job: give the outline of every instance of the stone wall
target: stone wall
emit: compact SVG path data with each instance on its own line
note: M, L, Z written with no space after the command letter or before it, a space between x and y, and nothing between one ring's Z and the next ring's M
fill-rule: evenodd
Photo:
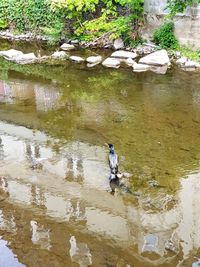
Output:
M200 5L194 5L193 7L189 8L182 14L177 14L174 20L175 26L175 34L179 41L183 45L187 45L191 46L195 49L200 48ZM145 0L144 5L146 21L146 25L142 33L144 39L150 40L154 30L158 28L163 22L164 18L168 12L166 8L167 0Z

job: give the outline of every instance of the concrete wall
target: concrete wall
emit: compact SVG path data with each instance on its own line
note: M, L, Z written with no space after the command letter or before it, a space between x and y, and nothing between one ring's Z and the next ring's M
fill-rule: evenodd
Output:
M177 14L174 20L175 26L175 34L179 41L183 45L189 45L196 49L200 48L200 5L194 5L193 7L189 8L182 14ZM166 8L167 0L145 0L144 5L145 12L146 16L146 21L147 23L145 28L142 32L143 38L148 40L150 39L155 29L157 29L163 22L164 18L168 12Z

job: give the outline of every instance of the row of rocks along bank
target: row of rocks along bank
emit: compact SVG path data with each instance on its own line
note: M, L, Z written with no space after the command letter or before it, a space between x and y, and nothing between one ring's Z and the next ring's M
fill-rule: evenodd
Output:
M77 40L62 44L59 50L55 52L50 56L36 57L34 53L30 53L26 54L20 51L12 49L5 51L0 51L0 56L2 56L7 60L14 62L18 64L26 64L41 63L52 59L55 60L69 60L76 63L86 63L88 67L93 67L100 64L107 68L132 67L134 72L139 72L152 71L156 73L163 74L167 73L167 69L171 67L172 63L177 65L187 71L193 71L200 70L200 63L191 60L185 57L182 57L180 52L176 52L173 56L168 54L167 50L157 50L160 48L152 44L147 44L141 45L134 49L127 47L125 47L123 41L120 39L116 39L112 44L112 48L117 51L111 53L110 57L104 58L99 55L91 56L84 58L76 55L76 52L86 44L79 43ZM29 41L34 39L34 36L31 34L26 34L15 36L8 32L0 32L0 36L7 39L16 40L24 40ZM46 40L45 37L38 36L36 39L41 40Z

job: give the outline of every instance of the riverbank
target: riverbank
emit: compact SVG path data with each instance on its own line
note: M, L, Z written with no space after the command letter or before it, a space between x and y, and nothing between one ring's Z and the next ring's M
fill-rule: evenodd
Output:
M80 64L86 64L86 66L90 68L100 64L106 68L132 68L134 72L141 72L152 71L159 74L165 74L170 67L176 65L186 71L200 71L200 63L183 56L180 51L168 51L160 48L152 43L145 43L142 45L138 45L136 48L126 47L121 39L116 39L109 48L106 44L100 47L98 45L98 41L90 42L78 42L78 40L70 40L59 46L54 46L51 53L51 51L42 55L36 51L27 53L16 49L12 49L12 42L16 43L21 41L29 43L36 42L42 42L44 46L47 46L48 39L44 36L35 36L29 33L21 35L13 35L8 31L0 32L0 36L4 39L9 40L9 47L11 49L0 51L0 55L9 61L19 64L40 64L42 63L59 64L66 60L70 60L72 62Z

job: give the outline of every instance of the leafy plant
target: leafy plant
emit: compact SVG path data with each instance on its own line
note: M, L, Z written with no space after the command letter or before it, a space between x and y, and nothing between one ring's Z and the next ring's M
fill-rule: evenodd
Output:
M200 0L167 0L167 8L168 8L170 12L170 16L172 17L176 15L177 13L181 13L185 11L185 10L188 6L192 6L192 5L200 3Z
M178 42L174 34L174 26L173 22L167 22L169 23L164 23L161 27L156 30L153 35L153 41L157 44L161 46L162 48L166 48L175 49L178 47Z
M0 30L6 29L8 27L8 23L5 21L1 19L0 20Z

